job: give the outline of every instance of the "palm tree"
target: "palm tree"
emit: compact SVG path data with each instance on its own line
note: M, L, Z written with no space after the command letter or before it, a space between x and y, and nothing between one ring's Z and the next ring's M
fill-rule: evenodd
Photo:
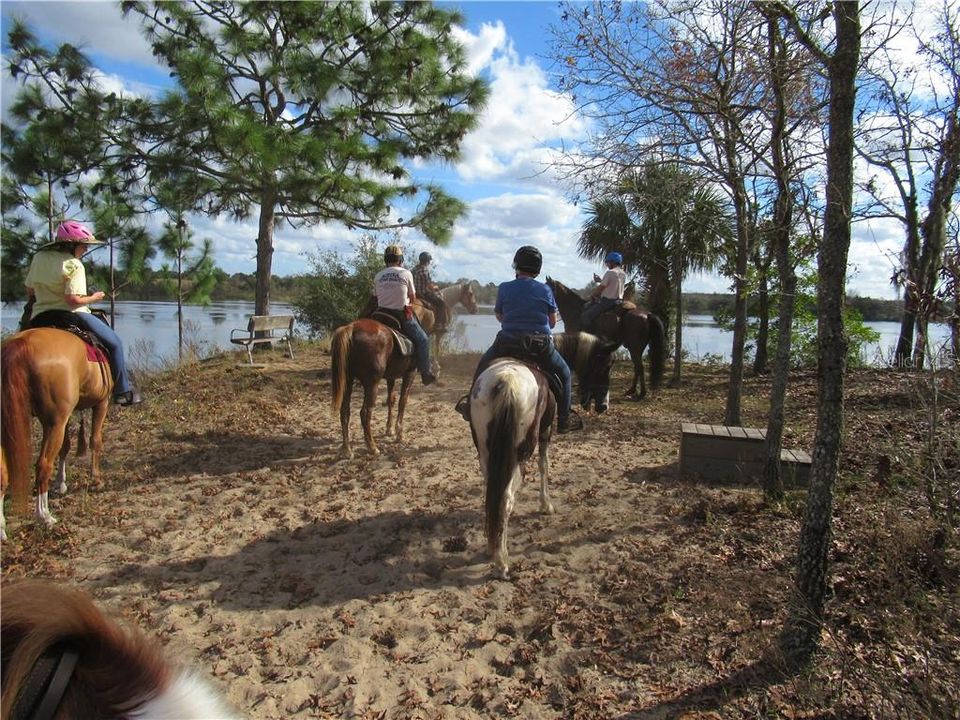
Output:
M690 273L715 269L725 256L726 247L731 235L729 222L722 199L698 177L675 164L650 162L636 173L625 178L608 193L589 206L578 244L579 254L585 258L602 258L608 251L617 250L624 254L624 270L640 274L645 281L646 300L650 310L667 324L671 314L675 311L675 356L673 382L679 382L682 339L682 282Z

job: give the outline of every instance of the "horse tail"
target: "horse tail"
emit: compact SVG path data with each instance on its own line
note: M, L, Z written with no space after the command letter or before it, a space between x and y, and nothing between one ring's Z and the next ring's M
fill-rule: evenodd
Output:
M0 356L0 414L2 418L0 425L0 440L6 465L6 472L15 509L22 509L27 506L30 494L30 464L32 456L31 420L32 412L30 395L32 367L32 359L26 342L21 338L13 338L4 344Z
M504 520L506 493L518 465L517 435L519 426L520 404L518 389L511 375L500 379L492 388L493 402L492 415L486 436L488 453L485 506L487 544L491 555L499 543L504 531Z
M666 335L664 326L660 318L652 313L648 313L648 317L650 329L650 339L651 383L652 389L656 389L660 386L664 370Z
M349 375L349 359L352 343L352 324L348 324L338 328L334 333L331 346L332 366L332 398L331 407L334 414L339 413L348 383L352 381Z

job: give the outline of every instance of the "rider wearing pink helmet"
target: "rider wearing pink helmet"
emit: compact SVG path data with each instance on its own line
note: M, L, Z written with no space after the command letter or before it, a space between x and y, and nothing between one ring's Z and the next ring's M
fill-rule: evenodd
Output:
M80 259L90 246L103 245L88 228L76 221L69 220L59 224L54 241L43 246L33 257L26 279L27 294L34 308L32 326L36 326L40 315L49 311L73 312L76 322L98 337L109 351L111 368L114 379L114 402L123 405L132 405L142 401L140 394L131 384L126 368L123 346L119 337L109 325L91 313L89 306L106 296L101 290L88 295L85 269Z

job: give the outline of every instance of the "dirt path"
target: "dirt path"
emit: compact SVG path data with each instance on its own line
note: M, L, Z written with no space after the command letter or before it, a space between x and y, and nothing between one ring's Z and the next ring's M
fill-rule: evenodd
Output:
M553 445L551 491L557 514L540 516L533 478L520 493L511 528L512 579L494 579L484 550L481 478L468 426L452 409L466 385L476 357L450 358L440 387L415 387L408 410L405 444L381 442L382 457L370 460L360 444L354 460L338 460L339 427L329 411L329 357L308 347L292 362L273 352L263 370L235 367L235 356L205 362L166 377L168 387L148 387L150 401L136 410L115 411L109 422L105 488L86 487L87 469L74 462L75 488L53 506L62 523L43 540L50 553L39 553L26 542L36 530L15 521L6 553L5 571L67 578L160 637L175 656L206 670L246 718L679 717L719 717L714 711L731 702L742 712L760 711L770 691L758 670L781 621L800 510L763 511L756 489L700 487L676 480L679 419L707 420L723 396L723 381L714 379L671 408L616 402L606 417L588 418L586 432L559 437ZM746 673L739 692L713 684L738 672ZM376 409L375 427L381 435L387 412Z

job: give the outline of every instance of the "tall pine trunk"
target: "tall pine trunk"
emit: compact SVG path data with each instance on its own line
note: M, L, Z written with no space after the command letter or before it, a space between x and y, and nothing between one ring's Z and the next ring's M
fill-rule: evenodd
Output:
M842 316L851 222L854 140L853 125L856 94L856 76L860 58L860 0L834 3L832 9L836 30L834 54L827 56L818 49L827 66L829 81L829 136L827 152L826 208L824 238L818 254L819 281L818 286L818 389L817 420L809 488L797 559L795 590L781 639L785 658L794 667L807 663L819 646L827 587L828 557L832 528L833 492L838 466L843 425L844 389L847 344Z
M255 307L255 315L269 315L270 307L270 294L272 274L273 238L275 223L275 212L277 197L276 189L271 184L262 191L259 221L259 230L257 240L257 257Z

